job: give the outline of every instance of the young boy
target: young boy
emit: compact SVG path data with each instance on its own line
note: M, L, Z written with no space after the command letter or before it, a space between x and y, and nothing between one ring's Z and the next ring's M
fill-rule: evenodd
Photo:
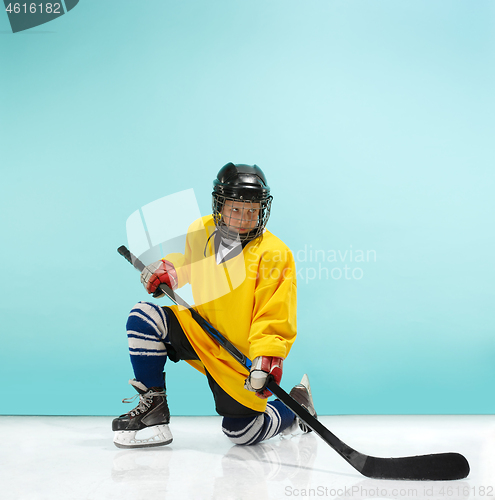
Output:
M195 321L188 310L177 306L161 307L149 302L140 302L132 309L127 324L127 330L131 361L135 376L130 382L139 393L140 404L128 413L114 419L112 427L115 432L114 443L122 448L168 445L173 439L169 428L170 412L167 404L163 368L168 357L175 362L183 360L205 374L214 397L217 413L223 417L222 430L235 444L254 444L280 433L288 434L296 430L298 422L302 432L310 432L309 428L278 400L266 403L271 393L265 388L270 376L280 383L284 361L296 337L296 275L294 259L288 247L265 228L270 214L272 198L265 176L259 166L227 163L219 172L213 184L213 214L197 220L189 227L184 254L171 254L142 270L141 280L149 294L160 297L159 285L164 282L174 290L187 283L191 285L196 311L225 336L243 353L254 361L249 374L226 351L207 335ZM315 415L308 379L304 376L302 382L293 388L290 395ZM153 436L142 439L136 437L137 430L151 429Z

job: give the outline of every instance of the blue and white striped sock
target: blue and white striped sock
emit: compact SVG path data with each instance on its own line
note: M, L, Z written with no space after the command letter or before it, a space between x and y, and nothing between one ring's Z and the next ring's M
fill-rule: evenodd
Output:
M127 323L127 333L129 345L129 352L136 380L140 381L147 387L163 387L163 371L167 357L167 353L165 343L168 338L168 322L167 317L163 309L155 304L146 302L139 302L131 311Z
M279 400L267 403L267 408L263 414L253 417L246 417L238 418L224 417L222 423L222 430L233 443L241 445L249 445L256 444L262 441L270 438L278 434L293 424L295 419L294 413L289 409Z

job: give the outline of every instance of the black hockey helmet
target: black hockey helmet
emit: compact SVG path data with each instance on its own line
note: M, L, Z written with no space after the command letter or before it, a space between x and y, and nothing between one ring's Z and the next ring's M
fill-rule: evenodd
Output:
M272 197L270 194L270 189L263 171L256 165L237 164L229 163L222 167L213 183L213 213L215 224L225 237L233 239L237 238L243 241L251 240L261 235L267 223L270 213ZM226 200L237 202L244 202L248 210L254 203L259 204L259 214L257 227L245 234L238 234L228 230L227 225L222 220L222 213Z
M245 200L260 201L268 198L270 193L270 188L267 183L266 178L262 170L257 165L249 166L251 165L227 163L219 172L213 183L213 194L217 193L223 196L240 200Z

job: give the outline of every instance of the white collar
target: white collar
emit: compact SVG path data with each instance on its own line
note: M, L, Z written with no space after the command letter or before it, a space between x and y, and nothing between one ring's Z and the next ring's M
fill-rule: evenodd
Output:
M239 239L235 240L223 239L223 237L220 241L217 253L216 254L216 261L217 265L223 261L228 260L227 257L229 254L237 250L239 246L242 246L242 242Z

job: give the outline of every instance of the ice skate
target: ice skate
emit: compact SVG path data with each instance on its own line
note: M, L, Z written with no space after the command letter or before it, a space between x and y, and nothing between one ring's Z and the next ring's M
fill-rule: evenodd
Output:
M115 431L114 438L114 444L120 448L141 448L167 445L172 442L173 438L168 426L170 419L170 413L167 402L165 388L153 387L148 389L145 385L138 381L134 380L128 382L136 389L139 394L139 402L138 406L129 412L114 419L112 423L112 430ZM131 402L137 395L134 398L124 399L123 402Z
M304 375L300 383L293 387L289 394L292 398L296 401L312 415L316 418L317 416L314 406L309 381L307 374ZM292 434L296 431L298 427L305 433L311 432L313 430L300 419L297 416L293 425L282 432L283 435L287 435Z

